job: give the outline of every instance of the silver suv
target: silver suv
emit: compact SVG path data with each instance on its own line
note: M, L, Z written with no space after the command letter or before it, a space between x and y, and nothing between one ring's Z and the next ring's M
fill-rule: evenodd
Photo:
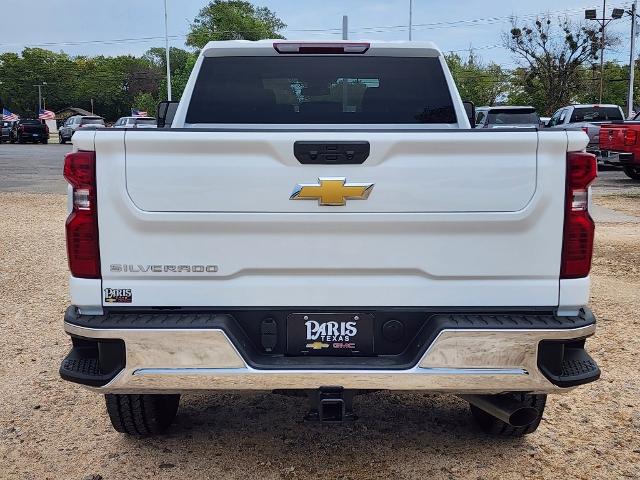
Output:
M70 140L75 132L79 129L83 128L92 129L105 127L105 122L103 118L98 116L84 116L76 115L78 116L73 116L67 119L64 124L59 130L59 140L61 144L63 144Z

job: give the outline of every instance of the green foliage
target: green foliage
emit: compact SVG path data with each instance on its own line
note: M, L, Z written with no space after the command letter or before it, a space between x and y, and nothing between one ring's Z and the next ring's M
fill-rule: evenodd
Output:
M248 1L234 0L214 0L202 9L191 25L191 29L187 37L187 45L197 48L202 48L207 42L215 40L233 40L237 39L256 40L271 38L283 38L278 32L287 26L272 12L266 7L257 7Z
M157 108L158 101L151 93L147 92L141 92L136 95L134 99L132 108L138 110L147 112L149 116L155 116Z
M450 53L445 57L450 70L455 81L462 99L466 101L472 101L477 106L491 106L504 99L510 87L509 81L510 77L499 65L492 63L485 66L472 50L467 60L463 61L461 57L454 53Z
M130 114L130 109L135 108L134 101L137 95L147 92L156 97L164 73L148 59L131 56L103 57L70 57L64 53L57 53L37 48L25 48L21 55L13 53L0 54L0 104L23 117L33 117L37 115L38 92L33 85L47 83L42 89L44 103L47 109L55 111L71 106L83 108L90 111L92 99L95 112L109 120Z
M625 106L628 98L628 85L629 67L626 65L619 65L613 62L606 62L604 66L603 87L603 103L610 103ZM580 87L576 93L576 102L583 103L598 103L599 99L600 73L600 69L599 65L595 65L591 68L586 67L581 70ZM635 83L636 89L639 84L639 80L636 76Z
M170 57L171 73L173 74L185 68L185 66L195 54L186 50L175 47L170 47L169 51ZM143 59L148 61L159 69L164 72L166 71L166 55L164 47L155 47L150 49L144 54Z

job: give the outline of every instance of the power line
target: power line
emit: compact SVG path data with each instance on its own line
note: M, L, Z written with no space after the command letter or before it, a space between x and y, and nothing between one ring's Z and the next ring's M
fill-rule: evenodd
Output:
M583 12L584 8L578 9L568 9L544 12L532 13L519 16L512 15L459 20L413 24L414 29L428 29L455 28L473 26L489 25L517 19L526 20L542 16L563 14L572 15ZM107 44L142 43L164 40L165 36L149 36L141 37L106 39L64 41L58 42L8 43L0 43L0 47L32 47L75 46L95 44ZM398 31L400 32L408 30L408 25L383 25L381 26L363 27L350 31L354 33L382 33ZM341 28L311 28L309 29L284 29L285 32L298 33L320 33L341 34ZM169 36L170 40L186 39L187 33ZM237 31L217 31L221 34L230 33L238 33ZM254 31L246 31L241 33L251 33Z

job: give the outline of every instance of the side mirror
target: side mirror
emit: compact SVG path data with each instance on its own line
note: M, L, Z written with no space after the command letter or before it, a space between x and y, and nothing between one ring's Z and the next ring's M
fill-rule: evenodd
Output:
M179 102L175 101L163 101L158 104L156 117L157 119L157 128L170 128L177 110Z
M470 123L471 128L475 128L476 124L476 118L475 105L473 102L469 101L464 101L463 103L465 110L466 113Z

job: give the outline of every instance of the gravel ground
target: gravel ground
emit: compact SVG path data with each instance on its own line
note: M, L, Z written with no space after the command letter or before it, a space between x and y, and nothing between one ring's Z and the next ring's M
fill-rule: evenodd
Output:
M68 349L68 340L62 329L61 319L68 300L63 231L66 201L62 195L1 193L0 202L0 359L0 479L79 479L98 474L106 480L128 478L401 478L640 478L640 382L636 360L640 345L640 229L637 225L615 223L598 226L591 305L600 319L598 333L589 343L590 350L603 369L602 379L564 396L551 396L539 432L524 439L498 440L487 438L470 425L466 405L456 397L382 392L356 398L360 420L352 425L324 426L302 424L303 400L267 394L184 395L177 421L166 438L132 439L112 431L100 397L58 379L58 364ZM616 201L608 198L595 200L608 208L638 209L639 198Z

